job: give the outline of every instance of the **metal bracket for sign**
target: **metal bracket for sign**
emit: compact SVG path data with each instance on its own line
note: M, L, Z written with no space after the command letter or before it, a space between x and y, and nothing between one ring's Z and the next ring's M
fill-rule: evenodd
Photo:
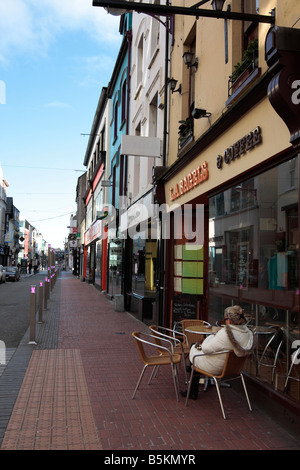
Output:
M121 9L125 11L133 11L161 16L168 16L177 14L189 16L215 18L227 20L249 21L253 22L275 24L275 10L272 10L270 15L265 15L228 11L221 11L197 8L197 4L191 7L187 7L144 3L138 3L130 1L118 0L93 0L92 6L99 7Z

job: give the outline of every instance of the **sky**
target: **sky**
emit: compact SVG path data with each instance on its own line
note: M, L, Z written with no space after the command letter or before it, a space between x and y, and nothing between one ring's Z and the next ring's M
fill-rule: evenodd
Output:
M76 213L76 187L78 179L86 169L83 164L89 137L92 125L102 87L109 83L122 39L119 33L119 18L110 15L102 8L92 6L92 0L0 0L0 162L4 177L8 184L7 197L13 197L14 206L20 211L20 218L25 219L38 230L53 248L62 248L70 230L70 215Z

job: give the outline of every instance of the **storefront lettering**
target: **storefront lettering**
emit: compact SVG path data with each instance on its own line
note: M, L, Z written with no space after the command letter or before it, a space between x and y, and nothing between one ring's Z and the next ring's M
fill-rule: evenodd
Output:
M300 80L295 80L292 84L292 89L296 89L296 91L292 93L292 103L295 105L299 105L300 103Z
M226 149L223 156L218 154L217 161L217 168L222 169L223 163L228 164L242 156L262 142L262 135L260 126L258 126L231 146Z
M201 165L200 165L186 176L179 181L179 183L175 184L175 187L169 189L170 193L170 200L172 201L178 198L203 182L208 179L208 165L206 161Z
M97 238L101 236L102 221L101 220L98 220L85 232L84 236L84 240L86 246Z

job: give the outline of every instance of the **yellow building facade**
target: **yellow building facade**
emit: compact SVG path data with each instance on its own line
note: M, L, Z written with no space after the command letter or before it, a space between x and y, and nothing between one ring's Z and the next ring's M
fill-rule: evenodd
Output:
M225 0L223 10L274 16L274 24L176 15L171 55L171 77L177 80L177 91L170 94L168 165L159 182L164 188L164 199L172 220L176 218L175 206L180 211L182 223L180 227L173 225L170 238L166 240L165 299L165 324L172 325L183 318L201 318L213 324L222 320L225 307L240 304L255 334L256 350L246 365L249 377L253 382L271 389L273 393L299 405L299 381L288 378L294 352L299 344L299 232L298 228L300 121L300 37L299 2L295 0ZM265 362L264 349L272 337L271 354ZM190 67L185 64L183 56L185 52L192 52ZM173 5L192 6L195 2L174 0ZM183 221L187 214L191 215L192 225L187 229ZM199 8L212 9L210 1ZM297 363L290 374L297 376Z

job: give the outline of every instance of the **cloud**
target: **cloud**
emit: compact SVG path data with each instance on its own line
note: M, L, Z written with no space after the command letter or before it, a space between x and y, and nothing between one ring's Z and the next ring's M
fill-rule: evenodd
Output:
M60 101L54 101L52 102L46 103L45 106L47 108L62 108L60 109L66 108L70 108L72 107L68 104Z
M77 76L80 77L79 81L79 85L83 87L87 87L100 84L104 76L110 76L113 69L115 63L115 59L113 55L105 54L107 53L100 50L98 55L94 56L84 56L86 57L78 56L73 58L74 66L78 73Z
M119 19L110 15L102 8L92 6L92 0L11 0L7 1L1 0L0 5L0 62L9 62L14 55L25 53L32 56L42 56L47 54L49 48L59 35L69 31L84 32L94 41L104 44L118 43L120 39L118 28Z

